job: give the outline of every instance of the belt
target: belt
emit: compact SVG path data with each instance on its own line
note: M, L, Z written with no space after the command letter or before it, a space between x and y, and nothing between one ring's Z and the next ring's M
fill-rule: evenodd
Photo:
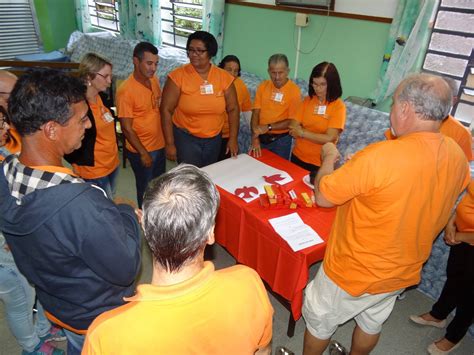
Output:
M273 142L281 138L288 136L289 135L286 131L286 133L276 134L270 134L266 133L266 134L259 135L259 139L261 143L266 144L272 143Z

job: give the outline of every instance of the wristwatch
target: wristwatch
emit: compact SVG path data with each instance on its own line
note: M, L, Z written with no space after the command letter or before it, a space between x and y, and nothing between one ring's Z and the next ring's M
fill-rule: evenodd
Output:
M272 126L273 125L269 124L267 126L269 132L272 131Z

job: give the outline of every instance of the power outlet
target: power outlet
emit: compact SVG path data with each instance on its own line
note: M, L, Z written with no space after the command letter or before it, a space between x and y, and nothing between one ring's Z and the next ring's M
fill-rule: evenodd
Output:
M309 20L309 18L307 14L303 13L296 13L295 24L295 25L300 27L304 27L308 26Z

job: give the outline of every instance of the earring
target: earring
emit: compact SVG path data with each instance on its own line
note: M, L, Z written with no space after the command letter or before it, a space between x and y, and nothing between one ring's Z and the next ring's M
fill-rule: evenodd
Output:
M89 86L91 86L91 82L89 80L87 84Z

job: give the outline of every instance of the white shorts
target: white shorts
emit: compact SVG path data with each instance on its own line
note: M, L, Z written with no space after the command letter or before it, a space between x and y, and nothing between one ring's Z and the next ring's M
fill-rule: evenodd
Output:
M381 332L382 324L387 320L393 309L397 297L404 289L382 294L364 294L358 297L353 297L332 281L325 273L322 264L315 278L307 285L302 313L305 320L308 331L314 336L322 340L329 339L334 333L339 325L344 323L354 318L359 327L367 334L377 334Z

